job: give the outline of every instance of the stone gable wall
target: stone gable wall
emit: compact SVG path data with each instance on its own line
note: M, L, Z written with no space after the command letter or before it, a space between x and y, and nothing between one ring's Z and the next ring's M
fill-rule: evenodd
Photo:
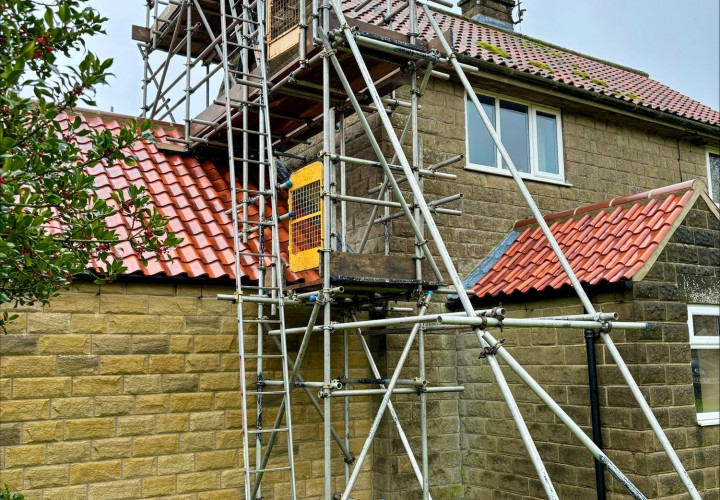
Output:
M636 376L660 423L667 431L670 440L704 498L720 498L720 425L700 427L697 423L691 372L687 304L720 305L720 222L703 201L699 200L676 231L648 275L634 286L634 317L654 325L646 334L628 332L624 355L627 361L635 364ZM682 495L684 489L649 428L641 427L644 439L627 440L627 452L645 452L644 473L648 476L650 492L654 498L674 498Z

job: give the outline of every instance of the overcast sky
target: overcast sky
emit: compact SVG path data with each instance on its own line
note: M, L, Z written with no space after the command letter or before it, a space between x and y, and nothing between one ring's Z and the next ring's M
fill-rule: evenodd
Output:
M652 78L677 90L717 110L720 108L720 1L714 0L520 0L525 11L521 25L516 29L526 35L586 54L647 72ZM130 37L131 24L145 25L145 2L141 0L112 1L106 0L92 0L91 4L109 19L106 27L107 35L91 39L89 45L101 58L112 57L115 61L111 71L116 75L109 85L98 90L97 100L99 108L127 114L138 114L142 103L142 60L136 44Z

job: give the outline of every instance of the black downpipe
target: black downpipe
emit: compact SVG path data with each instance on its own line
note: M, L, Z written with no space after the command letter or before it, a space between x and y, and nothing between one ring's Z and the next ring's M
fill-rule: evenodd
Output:
M594 330L587 328L584 332L586 347L591 409L592 433L593 442L602 450L601 424L600 417L600 408L598 392L598 386L597 369L595 353L595 339L599 337L598 333ZM606 495L604 469L603 465L596 458L595 463L596 489L598 500L606 500Z

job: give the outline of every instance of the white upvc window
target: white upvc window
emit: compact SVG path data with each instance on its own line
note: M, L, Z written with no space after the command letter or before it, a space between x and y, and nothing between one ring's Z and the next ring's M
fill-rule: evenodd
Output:
M477 93L477 97L489 119L500 135L502 141L521 177L559 183L564 183L563 151L561 115L560 110L485 93ZM503 175L510 175L507 169L483 121L469 97L466 101L466 135L467 169Z
M715 203L720 204L720 150L712 148L707 148L706 153L707 170L708 180L707 185L711 197Z
M693 385L698 424L703 426L720 424L720 305L688 305L688 321L691 355Z

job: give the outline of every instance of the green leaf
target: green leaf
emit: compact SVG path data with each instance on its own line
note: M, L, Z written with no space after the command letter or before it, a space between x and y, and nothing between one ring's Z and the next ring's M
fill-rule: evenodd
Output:
M34 41L30 41L23 45L20 51L19 56L20 59L31 59L34 53L36 45Z
M58 11L58 16L63 23L66 24L70 21L70 14L71 16L70 8L67 3L61 3L59 8ZM47 23L50 24L52 23Z

